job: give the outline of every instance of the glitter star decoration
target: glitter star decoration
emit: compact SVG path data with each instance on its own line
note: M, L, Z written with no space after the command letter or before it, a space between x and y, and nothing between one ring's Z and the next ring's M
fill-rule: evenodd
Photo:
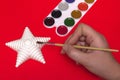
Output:
M43 42L48 42L50 39L50 37L34 37L32 33L30 31L28 27L26 27L23 34L22 38L17 40L6 43L6 47L7 46L18 52L17 57L16 63L16 67L18 67L23 63L29 59L32 59L42 63L45 64L46 62L42 54L42 51L41 50L44 45L45 44L39 44L35 43L38 41Z

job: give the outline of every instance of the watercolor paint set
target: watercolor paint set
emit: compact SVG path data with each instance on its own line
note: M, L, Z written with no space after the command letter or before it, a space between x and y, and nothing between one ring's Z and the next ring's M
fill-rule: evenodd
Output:
M56 31L55 31L58 36L62 37L67 35L74 27L81 19L94 4L97 0L62 0L48 15L43 21L43 25L44 24L46 28L51 28L56 27Z

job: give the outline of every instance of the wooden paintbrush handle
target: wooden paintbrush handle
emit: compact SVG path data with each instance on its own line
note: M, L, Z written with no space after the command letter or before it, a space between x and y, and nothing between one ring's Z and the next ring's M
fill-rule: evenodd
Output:
M104 51L111 52L119 52L119 50L111 49L99 48L91 47L87 47L83 46L73 45L73 47L81 49L85 49L94 50ZM63 44L55 43L55 46L60 46L61 47L65 45Z

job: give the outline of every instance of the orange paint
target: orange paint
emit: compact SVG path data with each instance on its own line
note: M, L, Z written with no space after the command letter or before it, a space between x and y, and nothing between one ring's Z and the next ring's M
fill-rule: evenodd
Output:
M84 2L81 2L78 6L78 8L82 11L86 11L88 9L88 5Z

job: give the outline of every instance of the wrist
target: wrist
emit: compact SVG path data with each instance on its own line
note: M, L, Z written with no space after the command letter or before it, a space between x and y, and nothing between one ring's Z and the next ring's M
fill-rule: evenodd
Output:
M106 80L120 80L120 64L116 63L116 66L115 64L113 69L111 66L112 74L109 76L108 77Z

